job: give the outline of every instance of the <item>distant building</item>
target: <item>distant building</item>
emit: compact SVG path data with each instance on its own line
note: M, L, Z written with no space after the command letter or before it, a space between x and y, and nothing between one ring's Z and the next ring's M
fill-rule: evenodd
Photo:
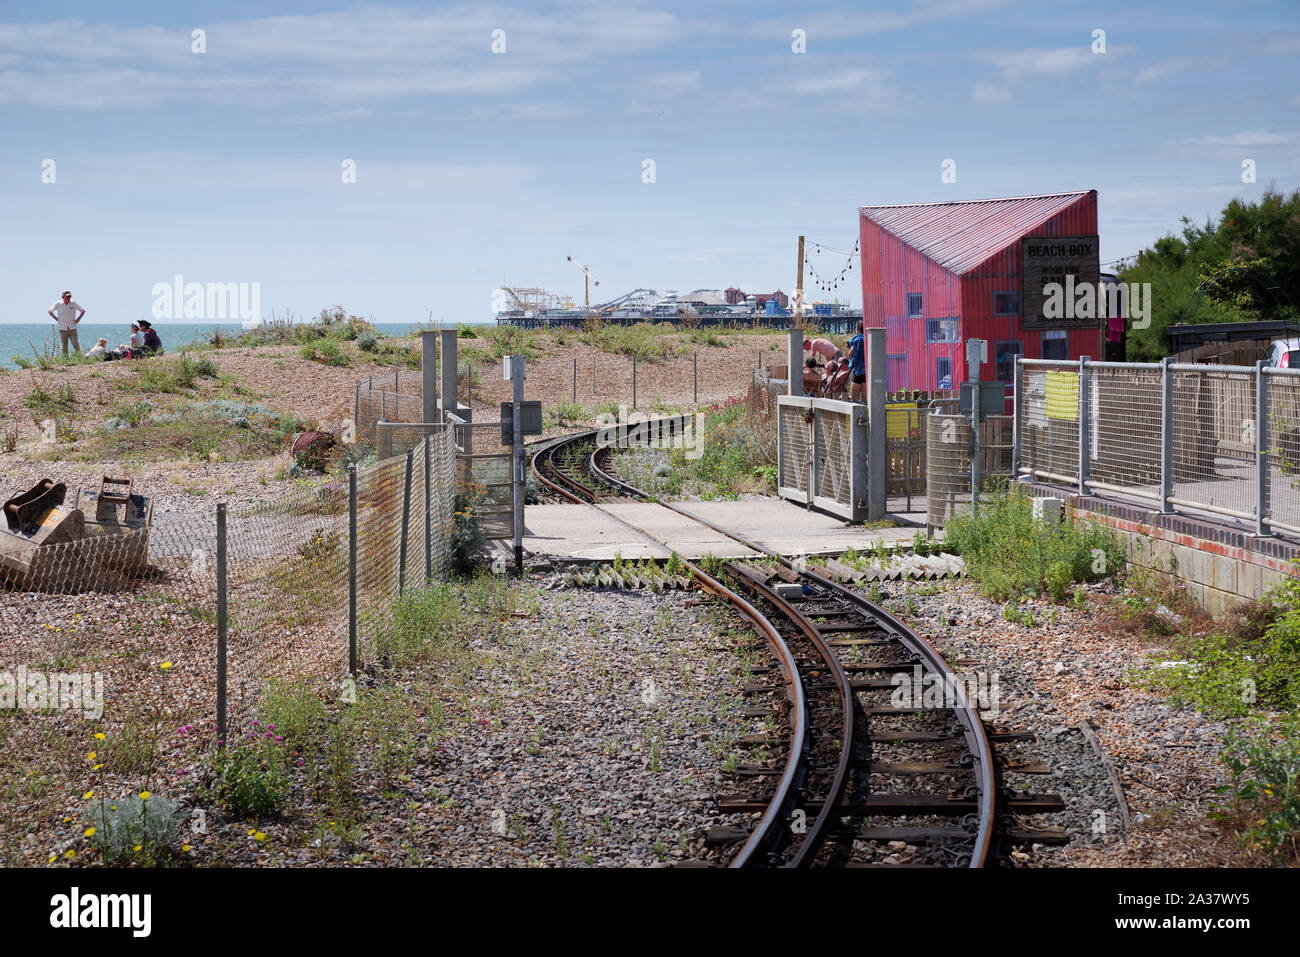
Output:
M1097 192L1087 191L963 202L860 207L860 224L864 328L885 328L889 390L953 388L966 379L965 342L970 339L988 340L988 360L980 369L981 380L1013 382L1015 357L1076 359L1082 355L1102 359L1104 313L1097 317L1067 301L1064 315L1050 304L1042 284L1059 279L1067 292L1083 281L1101 287L1097 239Z

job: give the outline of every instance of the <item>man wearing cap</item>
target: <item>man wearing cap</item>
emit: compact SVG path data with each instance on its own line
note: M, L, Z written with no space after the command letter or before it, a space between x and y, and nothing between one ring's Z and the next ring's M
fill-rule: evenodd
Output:
M56 321L62 344L63 356L68 355L69 341L74 351L80 353L77 332L77 325L85 314L85 310L77 303L72 300L70 290L64 290L60 299L47 311L51 318Z

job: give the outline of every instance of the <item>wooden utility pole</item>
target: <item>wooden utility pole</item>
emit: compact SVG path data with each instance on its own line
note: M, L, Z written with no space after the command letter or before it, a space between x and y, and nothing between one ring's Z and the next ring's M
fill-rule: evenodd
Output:
M796 298L795 311L795 324L796 328L802 328L803 298L803 284L805 253L805 237L801 234L798 238L797 271L797 276L795 294Z

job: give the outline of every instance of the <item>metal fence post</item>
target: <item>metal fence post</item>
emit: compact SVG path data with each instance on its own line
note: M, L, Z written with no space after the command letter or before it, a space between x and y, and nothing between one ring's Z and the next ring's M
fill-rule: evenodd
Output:
M698 352L693 349L693 401L694 405L698 406Z
M358 483L357 466L351 465L348 470L349 478L349 587L348 600L349 622L349 671L354 677L357 671L358 565Z
M1090 385L1087 367L1090 357L1082 356L1079 361L1078 401L1079 405L1078 416L1078 443L1079 447L1078 472L1078 494L1083 495L1087 494L1087 483L1089 478L1090 414Z
M573 363L573 367L572 378L573 382L572 387L573 401L576 406L577 394L577 360L574 356Z
M398 593L399 597L403 594L405 574L411 495L413 460L413 449L408 449L406 456L402 513L399 547L398 586Z
M1173 358L1166 357L1162 359L1162 393L1161 416L1161 456L1160 513L1169 513L1172 509L1169 499L1173 493L1173 459L1174 383L1173 376L1170 366Z
M632 357L632 407L634 411L637 407L637 357L634 353Z
M430 436L426 434L423 441L424 463L424 510L425 520L424 524L425 550L425 584L431 583L433 577L432 562L431 469Z
M228 621L226 504L220 502L217 506L216 517L217 662L217 712L218 740L225 743L227 731L227 633Z
M1012 482L1020 478L1022 432L1021 419L1021 409L1024 386L1024 369L1022 357L1016 357L1013 381L1013 406L1012 410L1013 424L1012 475Z
M1267 421L1268 413L1267 390L1267 377L1264 372L1264 361L1260 360L1255 365L1256 398L1254 435L1255 441L1256 481L1256 535L1263 536L1270 534L1267 528L1267 518L1269 510L1269 466L1267 456Z

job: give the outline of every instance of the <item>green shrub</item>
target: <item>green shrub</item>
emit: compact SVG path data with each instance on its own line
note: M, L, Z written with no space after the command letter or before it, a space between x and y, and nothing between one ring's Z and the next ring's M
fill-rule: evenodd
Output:
M138 401L129 405L125 404L119 407L117 415L126 425L132 428L138 427L149 418L153 408L147 401Z
M461 596L453 584L439 583L425 588L405 591L384 617L376 621L372 630L375 655L390 667L406 666L430 660L438 656L446 644L455 640L465 614Z
M1280 740L1267 722L1255 722L1243 730L1229 729L1221 757L1232 773L1232 784L1218 790L1230 794L1231 804L1219 808L1215 816L1242 822L1238 835L1243 845L1264 851L1278 864L1293 863L1300 858L1300 741L1300 719L1293 717L1280 727Z
M945 548L963 556L967 575L977 582L983 595L999 600L1024 596L1035 597L1045 592L1061 601L1071 583L1093 581L1119 572L1124 566L1125 554L1117 533L1097 521L1081 521L1070 513L1057 525L1033 520L1032 503L1022 490L1010 487L981 497L978 508L971 514L956 515L949 521L945 530Z
M288 747L302 751L314 745L318 740L327 719L325 704L315 690L305 680L272 678L268 683L263 694L264 709L266 714L268 727L281 736Z
M375 336L369 333L363 333L357 337L356 343L359 350L366 352L371 352L375 351L378 345L378 341Z
M300 354L302 358L331 366L341 367L350 365L350 359L337 342L331 339L320 339L315 341L303 343L300 347Z
M77 406L78 402L76 394L70 383L63 382L51 392L40 385L35 386L24 399L24 406L38 414L54 416L71 413Z
M176 846L182 825L189 815L180 803L152 794L145 798L132 795L115 799L103 799L84 808L82 814L93 830L89 838L107 864L134 863L155 864Z
M1194 635L1175 641L1172 650L1161 655L1156 667L1141 673L1137 678L1144 686L1167 693L1177 703L1188 703L1213 716L1241 716L1258 707L1292 711L1300 707L1300 579L1290 575L1272 588L1261 604L1261 611L1273 617L1260 633L1254 630L1238 635L1218 634Z
M243 817L271 816L279 813L289 797L290 781L286 766L286 754L282 741L277 741L274 729L263 728L256 720L248 735L228 742L218 753L214 765L213 797L233 814Z
M467 491L457 491L454 503L454 526L451 544L451 564L453 571L459 574L468 574L473 570L486 543L486 539L477 522L477 509L483 495Z
M607 353L634 356L643 361L655 362L678 354L679 350L674 335L679 330L671 323L654 324L643 322L630 325L608 325L592 321L584 330L580 338L582 342Z

